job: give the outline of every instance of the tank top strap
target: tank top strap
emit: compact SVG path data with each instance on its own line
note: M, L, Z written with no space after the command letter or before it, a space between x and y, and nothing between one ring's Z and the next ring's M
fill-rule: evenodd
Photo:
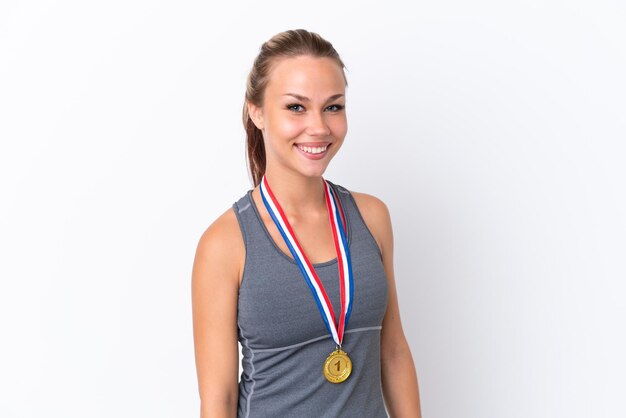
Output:
M246 194L239 199L233 204L233 208L239 223L244 240L246 248L258 248L258 247L266 244L266 237L265 228L257 212L252 199L252 188Z
M371 248L382 258L382 254L379 247L370 230L364 220L360 211L357 206L352 194L347 188L329 181L339 197L348 224L347 231L349 242L356 240L364 241Z

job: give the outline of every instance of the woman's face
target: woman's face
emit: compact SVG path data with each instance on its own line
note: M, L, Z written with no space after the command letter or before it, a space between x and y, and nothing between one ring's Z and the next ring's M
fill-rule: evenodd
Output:
M261 107L249 105L250 115L255 124L263 133L266 156L267 170L285 169L297 172L306 176L321 176L341 146L347 132L347 122L345 110L345 81L341 67L330 58L318 58L307 56L281 59L274 63L264 95L264 101Z

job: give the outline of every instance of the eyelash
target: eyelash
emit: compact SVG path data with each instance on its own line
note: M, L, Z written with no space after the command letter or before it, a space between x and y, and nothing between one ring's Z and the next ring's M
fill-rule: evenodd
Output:
M287 109L292 111L296 113L300 113L300 111L293 110L295 109L293 108L299 107L303 109L305 108L300 104L294 103L295 104L290 104L286 106ZM345 107L344 105L336 104L332 104L334 105L329 105L326 109L333 107L337 108L333 111L331 112L338 112L344 109Z

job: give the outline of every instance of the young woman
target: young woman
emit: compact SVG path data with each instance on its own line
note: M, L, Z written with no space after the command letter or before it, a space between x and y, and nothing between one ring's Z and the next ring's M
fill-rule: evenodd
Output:
M192 277L192 293L195 353L201 403L201 417L387 417L421 417L418 384L412 356L401 326L393 269L393 239L389 212L382 200L368 194L354 192L323 178L324 172L344 141L347 130L344 64L331 44L318 35L302 29L280 33L264 43L249 75L243 112L251 174L255 186L208 227L198 242ZM238 383L238 340L243 347L242 376Z

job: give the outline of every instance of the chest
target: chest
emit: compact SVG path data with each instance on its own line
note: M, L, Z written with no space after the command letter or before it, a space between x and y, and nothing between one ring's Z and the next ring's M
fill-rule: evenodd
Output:
M306 283L297 265L277 252L275 248L259 246L251 250L240 289L238 308L238 322L240 330L253 348L269 349L297 344L324 336L329 335L311 290ZM353 275L354 293L351 315L346 329L380 326L386 310L388 289L385 272L380 258L371 245L362 240L353 242L349 245ZM314 265L315 270L322 283L334 310L337 319L340 311L340 291L338 263L335 260Z
M333 260L337 255L329 217L327 213L319 213L312 215L305 215L297 217L288 216L288 220L298 242L308 259L312 263L322 263ZM259 210L261 219L274 244L285 254L292 258L293 257L284 239L275 223L263 205L256 202L256 205Z

